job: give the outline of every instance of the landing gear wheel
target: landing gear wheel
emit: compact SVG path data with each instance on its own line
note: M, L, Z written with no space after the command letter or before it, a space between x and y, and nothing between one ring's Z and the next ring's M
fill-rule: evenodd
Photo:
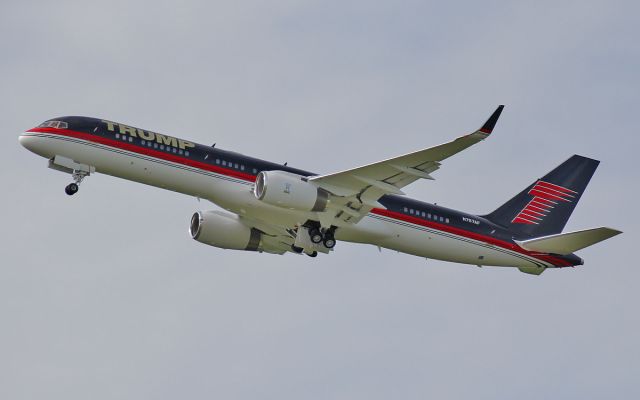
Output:
M323 243L326 248L330 249L336 246L336 242L333 236L331 235L325 235L325 237Z
M317 251L313 251L312 253L306 253L309 257L313 257L311 258L317 257L318 253Z
M304 249L296 246L295 245L291 245L291 247L292 251L298 254L302 253Z
M73 195L78 192L79 188L77 184L75 183L71 183L65 187L65 193L70 196Z
M321 233L318 229L314 228L312 228L309 232L310 239L312 243L317 244L323 241L323 237Z

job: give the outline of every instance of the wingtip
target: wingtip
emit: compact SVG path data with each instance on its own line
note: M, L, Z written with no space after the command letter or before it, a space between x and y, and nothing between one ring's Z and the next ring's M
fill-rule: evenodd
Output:
M481 132L486 134L490 134L493 130L501 114L504 107L504 105L499 105L497 108L485 123L479 130Z
M606 229L607 229L611 232L612 236L612 237L624 233L623 231L613 228L606 227Z

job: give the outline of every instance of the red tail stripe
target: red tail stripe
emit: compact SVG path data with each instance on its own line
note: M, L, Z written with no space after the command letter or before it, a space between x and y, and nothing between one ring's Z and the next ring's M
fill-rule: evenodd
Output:
M558 191L564 192L568 194L578 194L578 192L572 190L561 186L557 185L544 181L538 181L537 185L545 186Z
M535 189L534 189L529 192L529 193L535 196L540 197L546 199L554 199L563 201L568 202L570 202L570 200L564 198L557 195L552 194Z
M531 202L526 208L533 208L537 210L540 210L541 212L548 213L550 212L550 209L548 207L540 206L535 203Z
M560 196L566 198L572 198L576 197L574 195L563 192L547 187L541 185L537 185L532 189L543 191L552 194Z
M539 197L535 197L532 201L541 202L546 203L545 206L554 207L550 204L558 204L558 203L549 199L547 199ZM531 192L530 190L529 195Z
M551 204L540 201L543 200L548 201L550 200L543 199L536 197L534 197L530 203L530 204L543 209L546 210L550 211L550 210L555 207L551 205Z
M513 219L512 223L531 224L537 224L537 223L519 216Z
M547 215L543 213L532 208L532 206L528 206L521 212L524 212L537 215L543 217Z

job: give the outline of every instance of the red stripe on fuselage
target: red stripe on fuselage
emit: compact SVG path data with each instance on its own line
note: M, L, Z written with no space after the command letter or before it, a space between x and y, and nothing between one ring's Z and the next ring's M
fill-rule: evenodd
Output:
M213 172L251 182L255 182L255 176L237 171L193 160L187 157L168 153L121 141L100 136L96 134L91 134L64 129L48 128L33 128L27 132L48 133L76 138L150 156L156 158L193 167L204 170ZM533 254L521 248L516 244L499 240L495 238L447 225L436 223L385 209L373 208L370 213L376 214L449 233L490 244L522 254L545 261L560 267L573 265L564 259L549 255Z
M222 174L243 180L251 182L255 181L255 176L245 173L194 160L188 157L149 148L139 145L135 145L128 142L103 137L96 134L89 134L70 130L50 128L35 128L28 131L31 132L37 132L50 133L67 136L98 143L157 158L194 167L200 169Z
M460 236L490 244L522 254L545 261L557 266L569 266L572 264L563 259L549 255L539 255L537 252L534 257L533 253L523 249L516 244L507 242L491 237L448 225L436 223L431 221L425 220L401 213L389 210L375 208L370 211L372 213L407 222L454 234Z

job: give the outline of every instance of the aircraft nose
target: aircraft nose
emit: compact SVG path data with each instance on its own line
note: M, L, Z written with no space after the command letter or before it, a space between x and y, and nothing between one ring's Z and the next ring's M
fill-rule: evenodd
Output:
M19 135L19 143L24 147L28 149L29 143L28 136L23 133Z
M37 144L37 138L32 136L27 133L29 132L24 132L19 135L19 143L25 148L31 151L34 151L34 148Z
M33 135L28 132L25 132L19 135L19 142L23 147L32 152L36 154L40 155L44 157L51 157L51 152L48 145L47 140Z

